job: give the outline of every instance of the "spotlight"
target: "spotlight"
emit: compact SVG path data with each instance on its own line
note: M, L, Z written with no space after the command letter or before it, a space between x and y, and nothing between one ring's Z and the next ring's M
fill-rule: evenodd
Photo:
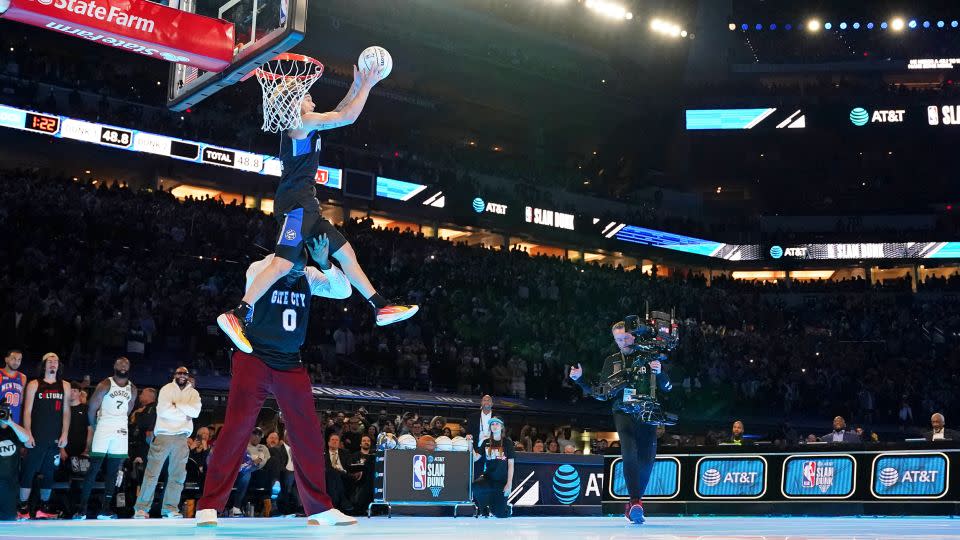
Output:
M625 15L625 19L628 20L632 20L634 16L632 12L627 12Z
M820 30L821 28L821 24L819 20L815 19L811 19L807 24L807 29L811 32L816 32Z
M771 23L769 27L770 30L775 30L777 29L777 25L775 23Z
M755 30L759 31L763 29L763 25L758 23L758 24L755 25Z
M832 23L828 22L823 25L825 30L831 30L832 28Z
M745 23L743 24L742 24L741 28L743 31L747 31L749 29L749 25Z
M784 28L788 31L791 30L792 30L793 27L792 24L788 24L790 23L786 24Z
M910 20L908 24L908 27L911 29L915 29L917 26L917 21L915 20Z
M872 22L868 22L867 25L866 24L868 30L870 30L874 29L874 23Z
M736 29L736 25L733 23L729 23L728 25L728 29L731 31L735 31Z
M888 28L888 23L885 21L880 24L880 28L885 30L886 29Z
M855 30L859 30L861 26L859 22L854 22L852 28Z
M846 30L847 28L847 23L845 22L841 22L839 26L840 29L842 30Z
M951 20L951 27L953 28L957 28L960 24L957 20L953 20L952 22Z
M890 28L895 31L900 31L904 29L905 24L902 18L895 18L891 21ZM928 26L930 23L924 23Z
M688 32L686 30L682 30L680 33L680 36L685 38L688 36Z
M940 20L942 21L937 21L936 25L937 25L938 28L944 28L945 24L944 21Z
M650 24L652 30L656 30L654 31L660 30L663 23L658 19L653 19Z
M926 30L926 28L930 28L930 21L925 21L923 22L923 26Z

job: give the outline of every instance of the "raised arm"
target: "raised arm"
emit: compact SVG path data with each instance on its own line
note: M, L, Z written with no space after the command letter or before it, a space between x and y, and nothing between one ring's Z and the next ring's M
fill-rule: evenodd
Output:
M323 131L349 125L356 121L363 109L373 86L382 79L382 70L361 70L355 77L355 81L359 78L359 84L353 98L348 100L353 92L353 85L348 93L334 111L319 113L312 112L303 114L301 131Z

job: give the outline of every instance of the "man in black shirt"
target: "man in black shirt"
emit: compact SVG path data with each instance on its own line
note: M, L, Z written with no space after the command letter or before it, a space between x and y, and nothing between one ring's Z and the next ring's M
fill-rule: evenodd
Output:
M224 424L211 457L205 480L203 495L198 504L197 526L217 526L218 511L222 511L234 485L249 437L265 399L271 393L275 396L286 423L286 431L291 448L297 487L310 525L354 525L357 521L335 509L325 489L324 448L323 433L316 414L310 377L301 360L299 351L305 340L312 295L342 299L350 297L352 289L345 275L329 261L329 245L325 237L306 241L311 255L321 270L307 266L307 253L301 253L293 270L270 286L257 303L250 324L246 326L246 333L253 348L253 354L236 351L232 358L232 376ZM274 255L252 264L247 272L247 287L269 265Z
M11 521L17 519L17 500L18 478L20 466L20 449L29 441L30 437L26 430L11 419L9 407L5 407L8 414L6 419L0 421L0 521Z
M486 515L492 514L499 518L509 517L509 511L507 505L507 500L512 490L514 468L515 450L513 441L506 435L503 420L498 417L492 417L489 423L490 437L481 443L479 453L474 449L474 462L480 461L482 455L484 459L484 470L482 476L473 483L473 491L480 511Z
M642 503L642 496L650 479L655 461L657 448L656 424L624 412L629 406L655 394L655 388L668 393L673 387L663 370L659 357L635 351L636 336L627 330L625 322L621 321L614 324L611 330L612 336L621 352L606 357L600 376L601 380L609 380L610 376L622 372L629 375L630 385L615 396L596 396L593 388L583 379L583 370L579 364L570 371L570 378L583 389L586 395L593 395L598 399L611 399L614 421L622 445L623 469L630 500L625 509L625 517L633 523L641 524L645 521Z
M71 419L69 427L67 445L61 452L61 463L69 466L70 458L88 455L93 432L89 425L87 405L82 401L80 383L71 384L70 399Z

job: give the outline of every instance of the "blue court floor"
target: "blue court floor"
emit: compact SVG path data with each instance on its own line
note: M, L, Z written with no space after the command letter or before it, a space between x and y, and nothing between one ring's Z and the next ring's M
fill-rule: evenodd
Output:
M767 517L651 517L645 525L634 527L621 518L595 517L519 517L502 520L495 519L414 517L397 516L392 518L361 518L359 525L347 527L307 527L304 519L223 519L217 529L198 529L191 520L172 521L150 520L145 521L123 520L108 522L86 521L25 522L0 524L0 538L13 538L159 540L169 538L251 538L266 539L323 538L377 540L621 540L637 538L671 540L806 540L872 540L876 539L917 540L960 539L960 518L848 517L837 518Z

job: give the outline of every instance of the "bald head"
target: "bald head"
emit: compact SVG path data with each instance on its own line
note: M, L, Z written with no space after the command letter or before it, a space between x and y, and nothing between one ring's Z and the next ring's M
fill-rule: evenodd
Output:
M931 425L934 431L939 431L943 429L945 425L945 420L944 416L940 413L934 413L931 417Z

